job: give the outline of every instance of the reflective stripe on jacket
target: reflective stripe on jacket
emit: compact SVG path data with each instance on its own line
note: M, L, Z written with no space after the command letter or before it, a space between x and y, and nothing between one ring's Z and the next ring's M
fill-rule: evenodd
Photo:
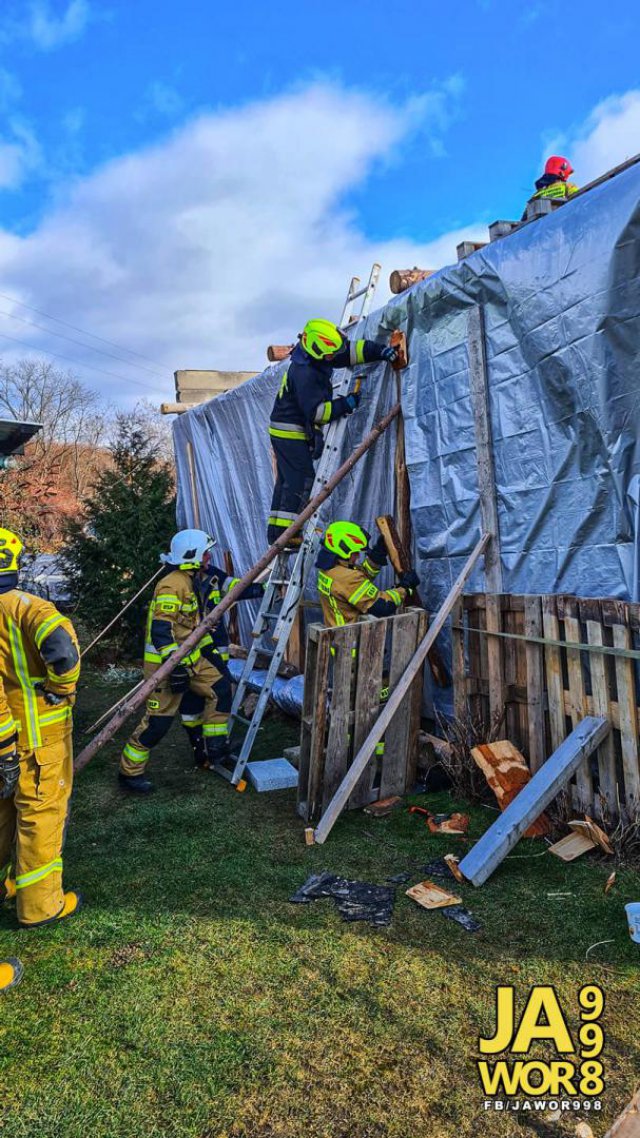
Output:
M380 591L365 570L365 564L352 567L342 564L338 564L327 570L318 569L317 583L325 625L329 627L341 626L355 622L369 611L378 599L389 602L400 608L407 593L403 588Z
M14 746L16 739L21 750L32 750L70 734L72 725L72 706L80 670L80 657L77 639L71 622L48 601L18 589L0 593L0 752ZM45 698L44 687L67 701L53 707Z

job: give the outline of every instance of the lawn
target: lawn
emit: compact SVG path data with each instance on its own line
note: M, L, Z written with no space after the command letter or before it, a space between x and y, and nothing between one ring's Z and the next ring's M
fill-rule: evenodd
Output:
M584 983L600 983L606 992L604 1060L607 1080L602 1113L590 1121L599 1138L630 1097L639 1070L637 947L628 940L623 905L640 897L640 875L620 867L615 888L604 896L610 862L592 854L569 866L546 854L540 842L523 841L483 888L462 887L463 899L483 925L475 935L410 901L399 886L392 924L386 929L342 923L330 900L294 907L287 899L311 872L325 869L376 883L409 869L412 883L425 876L418 867L445 852L464 850L458 839L434 837L406 808L378 821L356 811L340 820L325 847L306 848L292 793L240 795L214 776L194 772L180 731L176 729L152 761L158 792L143 802L122 796L116 784L117 746L107 748L77 780L65 860L66 884L84 891L87 907L73 922L40 931L17 930L12 908L0 911L0 956L18 955L26 966L23 985L0 1000L0 1133L6 1138L121 1138L407 1138L574 1134L577 1117L548 1122L542 1116L486 1113L474 1065L479 1034L492 1034L496 984L515 984L520 1004L533 983L553 983L575 1029L578 990ZM77 715L78 733L120 694L88 672L83 680ZM256 758L272 756L296 740L295 723L272 717L265 724ZM478 836L494 816L481 807L472 811L472 836ZM428 799L440 809L463 805L444 794ZM601 944L585 963L586 949L600 940Z

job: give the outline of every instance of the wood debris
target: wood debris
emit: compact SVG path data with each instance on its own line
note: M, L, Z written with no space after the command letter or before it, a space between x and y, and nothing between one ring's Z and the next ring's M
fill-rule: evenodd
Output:
M437 885L429 880L426 880L417 884L406 891L406 895L410 897L423 907L427 909L436 909L461 904L461 898L455 896L447 892Z
M615 871L610 874L605 884L604 891L605 895L608 894L613 887L615 883L616 879L616 873Z
M464 883L465 879L464 876L458 868L459 860L454 854L445 854L443 861L446 863L455 879L460 883Z
M572 832L549 848L549 852L565 861L571 861L592 849L599 848L609 855L613 855L614 851L605 832L586 814L584 821L576 820L569 822L569 828Z
M375 817L383 817L387 816L401 803L402 799L400 796L391 796L366 805L364 809L365 814Z
M518 749L507 739L493 743L483 744L473 748L470 753L477 765L482 771L497 800L502 812L531 780L531 773L524 757ZM524 837L539 837L548 835L551 828L549 820L543 813L527 828Z

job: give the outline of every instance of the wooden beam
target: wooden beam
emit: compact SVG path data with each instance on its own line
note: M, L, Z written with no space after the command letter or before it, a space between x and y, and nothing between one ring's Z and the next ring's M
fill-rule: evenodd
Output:
M485 574L488 593L502 593L502 579L497 500L490 418L484 320L483 308L479 305L469 309L467 320L470 393L474 419L482 531L494 536L485 558Z
M414 678L449 616L479 558L484 552L490 540L490 535L484 534L475 547L439 611L430 629L412 658L408 667L382 712L368 734L315 831L315 839L320 845L324 842L346 804L353 789L374 752L377 745L411 687Z
M482 885L516 844L525 831L540 815L568 782L583 761L610 735L610 723L603 717L588 717L578 725L543 765L461 862L459 867L464 876L476 886Z

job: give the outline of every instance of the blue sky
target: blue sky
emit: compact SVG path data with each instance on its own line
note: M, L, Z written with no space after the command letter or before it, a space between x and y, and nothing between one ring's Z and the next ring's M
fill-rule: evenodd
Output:
M0 16L0 201L0 289L8 295L173 366L259 366L263 345L295 328L310 306L331 316L347 276L380 255L390 270L397 256L448 259L460 232L477 231L497 217L518 217L548 146L568 148L580 183L640 148L637 4L629 2L567 4L536 0L523 7L503 0L461 0L455 5L407 0L314 4L282 0L277 3L134 0L3 0ZM16 307L0 326L43 350L52 350L52 337L24 325L17 333ZM98 356L67 342L65 347L88 381ZM218 311L218 336L211 336L212 311Z

